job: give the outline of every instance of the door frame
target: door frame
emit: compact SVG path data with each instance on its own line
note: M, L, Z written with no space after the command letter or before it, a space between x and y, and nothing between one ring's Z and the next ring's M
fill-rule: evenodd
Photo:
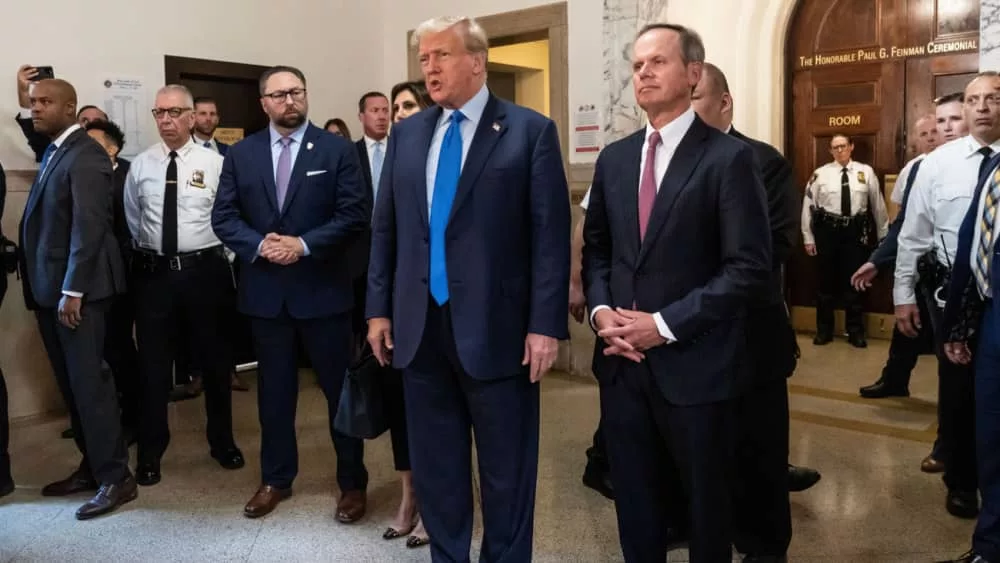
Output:
M485 30L492 46L543 39L548 39L549 57L549 103L550 117L556 125L565 169L570 171L569 122L568 14L566 1L546 5L474 18ZM417 48L411 44L414 29L407 31L406 39L408 80L423 79L419 65Z

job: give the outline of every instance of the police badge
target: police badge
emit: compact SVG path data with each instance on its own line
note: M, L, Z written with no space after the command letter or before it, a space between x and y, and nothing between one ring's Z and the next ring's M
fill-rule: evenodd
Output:
M192 173L191 178L189 182L192 187L201 188L205 188L204 177L204 170L194 170Z
M863 171L858 171L857 176L859 182L863 184L866 183L866 179L865 175Z

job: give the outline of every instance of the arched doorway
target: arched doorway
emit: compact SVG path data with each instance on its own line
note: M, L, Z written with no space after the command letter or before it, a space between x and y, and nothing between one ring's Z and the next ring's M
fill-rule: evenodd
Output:
M907 142L908 129L917 117L933 111L933 98L961 89L979 67L979 0L801 0L791 18L786 43L786 155L793 164L797 184L802 190L815 168L831 160L827 149L833 133L849 133L856 144L853 159L872 165L887 197L896 173L913 154ZM814 317L803 309L815 306L816 266L800 247L788 266L789 302L798 314L797 328L814 327ZM869 295L866 310L871 313L892 314L891 275L882 275ZM891 323L886 326L885 317L869 316L869 335L891 332Z

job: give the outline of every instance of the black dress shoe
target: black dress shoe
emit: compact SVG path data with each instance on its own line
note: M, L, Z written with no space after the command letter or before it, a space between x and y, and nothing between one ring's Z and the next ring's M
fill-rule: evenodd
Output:
M136 480L131 475L127 475L123 480L115 484L105 484L101 486L95 496L77 510L76 515L77 520L88 520L111 512L123 505L137 498L138 492Z
M975 519L979 513L979 503L977 493L974 491L969 492L953 490L949 490L946 499L946 509L952 515L959 518L968 519Z
M239 469L245 466L245 461L241 451L237 448L233 448L220 453L213 453L212 456L224 469L233 470Z
M14 492L15 488L15 484L13 480L8 478L6 481L0 482L0 498L4 497Z
M136 471L135 481L138 485L147 486L152 486L158 484L161 480L161 473L159 464L143 463L137 466Z
M94 491L98 489L98 484L90 475L78 470L66 479L48 484L41 491L42 495L48 497L59 497L72 495L77 493Z
M785 555L778 556L770 555L746 555L742 561L745 563L787 563L787 556Z
M874 384L859 388L860 397L874 399L892 397L909 397L910 394L907 388L901 388L888 384L884 376L879 378Z
M602 468L596 463L591 461L587 463L582 479L583 484L599 493L610 500L614 500L614 488L608 471L606 467Z
M828 334L817 334L813 340L813 344L818 346L823 345L829 344L833 340L832 335Z
M789 465L788 468L788 486L790 492L802 492L814 486L821 478L821 474L814 469Z
M849 335L848 338L849 343L854 347L859 348L866 348L867 344L866 340L864 336L860 334L855 334L853 335Z

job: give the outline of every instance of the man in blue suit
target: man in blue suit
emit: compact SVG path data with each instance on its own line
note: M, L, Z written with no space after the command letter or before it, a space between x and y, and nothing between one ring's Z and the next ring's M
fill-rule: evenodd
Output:
M332 427L344 378L350 359L352 291L350 271L344 265L346 249L369 224L370 201L363 186L357 153L350 141L321 130L307 121L308 104L305 77L293 67L272 67L260 79L261 102L271 126L232 146L224 162L213 214L213 227L220 240L237 254L242 264L239 282L239 311L250 317L259 376L259 414L262 431L262 484L243 512L251 518L267 515L289 494L298 469L295 424L298 383L297 366L297 339L301 339L327 400L331 435L337 452L337 478L342 494L335 517L346 524L360 519L365 512L368 475L363 462L363 441L339 433Z
M413 35L430 95L438 105L396 125L390 138L375 207L366 316L369 320L369 341L380 361L404 370L405 399L414 479L435 561L469 561L473 518L470 427L475 433L484 521L482 561L527 561L531 560L539 425L539 381L555 360L559 339L568 338L568 297L570 258L570 213L568 191L555 124L544 116L494 97L485 86L488 41L482 27L469 18L444 17L423 22Z
M702 74L705 52L700 37L688 28L656 23L642 30L635 41L633 59L635 95L650 120L646 127L604 149L596 164L584 229L583 280L592 323L600 336L593 369L600 381L603 430L609 454L622 549L627 562L665 561L669 541L668 528L690 522L690 562L696 563L730 562L733 534L730 490L736 438L737 401L754 381L747 331L751 305L759 304L772 289L771 236L766 199L760 169L751 146L704 123L691 108L691 95ZM674 491L674 483L683 483L683 492Z

